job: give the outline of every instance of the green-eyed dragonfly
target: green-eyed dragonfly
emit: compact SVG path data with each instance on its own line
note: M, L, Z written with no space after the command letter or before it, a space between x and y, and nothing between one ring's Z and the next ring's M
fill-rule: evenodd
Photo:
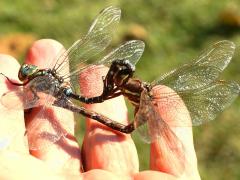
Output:
M58 127L58 124L51 123L45 118L47 114L46 108L51 105L65 108L73 111L77 108L78 112L88 117L101 121L101 116L82 107L76 108L71 100L75 99L84 102L88 100L89 103L95 103L93 99L81 96L81 88L79 85L79 77L82 72L91 66L95 66L98 68L106 68L106 66L110 66L112 62L118 59L128 59L132 64L136 64L143 52L145 46L143 42L139 40L132 40L125 43L113 50L101 59L94 58L97 55L106 49L112 40L113 34L120 19L121 13L121 9L111 6L101 11L100 13L95 19L86 35L74 43L68 50L61 52L59 56L49 65L47 69L39 69L36 65L24 64L22 65L19 71L18 76L22 83L17 83L12 81L7 77L5 76L11 84L19 87L17 90L4 93L1 98L1 103L9 109L29 109L35 107L41 106L42 110L35 117L40 119L37 124L36 122L28 124L30 131L37 131L39 137L46 137L47 130L43 128L40 128L39 124L43 123L49 123L49 127L53 130L51 135L47 137L49 141L46 145L57 142L60 138L66 136L67 132ZM31 150L38 149L36 141L31 141L32 143L28 145ZM99 98L94 100L101 103L104 100ZM109 119L105 118L104 123ZM103 96L101 97L107 99L107 97ZM110 119L108 122L111 124Z

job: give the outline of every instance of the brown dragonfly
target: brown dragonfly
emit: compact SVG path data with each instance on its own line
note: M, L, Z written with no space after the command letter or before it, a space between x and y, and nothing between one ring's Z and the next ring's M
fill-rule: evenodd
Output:
M234 43L230 41L225 40L216 43L206 49L193 61L167 73L151 83L144 82L136 78L133 78L135 68L128 59L119 59L113 62L104 80L104 89L102 95L98 97L92 97L91 100L104 99L103 97L113 98L120 95L124 95L132 103L135 108L135 118L133 122L127 125L120 124L102 116L100 122L118 131L125 133L130 133L136 130L144 141L148 143L155 143L159 147L169 153L168 159L169 165L175 167L177 173L181 173L184 169L184 164L189 163L187 157L184 155L185 147L172 130L172 128L197 126L215 119L215 117L232 104L235 99L239 96L240 86L235 82L229 82L222 80L218 80L219 76L227 66L231 60L234 53L235 47ZM176 121L168 121L168 117L181 114ZM167 85L172 91L163 92ZM85 103L89 103L88 98ZM160 94L155 93L161 91Z
M238 97L240 88L237 82L229 82L222 80L218 80L219 76L227 66L231 60L234 53L235 47L234 43L230 41L225 40L216 43L206 49L193 61L167 73L151 83L140 81L142 80L133 77L135 66L127 59L120 59L113 61L107 74L103 81L104 85L103 92L101 96L82 99L82 102L89 103L97 103L107 99L113 98L122 95L128 98L135 108L135 115L134 126L125 126L119 129L116 127L117 130L125 133L130 133L135 129L140 130L142 126L146 127L144 131L141 131L144 138L148 141L152 141L151 134L148 133L149 128L147 128L149 121L154 113L154 106L177 106L179 100L182 100L188 109L192 120L192 122L186 122L180 119L174 126L197 126L212 120L221 112L230 105ZM152 88L156 91L159 87L160 84L171 88L175 92L161 94L159 98L152 95ZM175 111L180 111L177 107ZM152 132L154 128L150 128ZM159 121L161 124L163 121Z

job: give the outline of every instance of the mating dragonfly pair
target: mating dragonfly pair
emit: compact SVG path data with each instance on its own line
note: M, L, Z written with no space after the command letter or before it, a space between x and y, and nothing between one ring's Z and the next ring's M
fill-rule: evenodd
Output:
M211 46L201 53L197 59L174 70L162 76L157 80L151 83L147 83L133 77L135 66L144 51L144 43L139 40L135 40L129 41L112 51L101 59L89 64L92 59L107 48L111 41L115 29L120 19L121 13L120 9L113 7L108 7L101 12L96 18L85 36L75 42L69 49L62 53L49 65L49 69L40 69L36 66L27 64L21 66L18 76L22 83L13 82L9 78L5 76L11 84L21 87L14 91L10 91L2 95L1 102L4 106L10 109L29 109L35 107L41 106L42 110L36 115L39 120L39 123L30 124L32 132L37 129L40 137L44 136L46 129L38 129L40 121L49 121L45 118L46 114L46 107L52 105L66 109L96 120L115 130L125 133L130 133L137 130L145 142L154 142L160 138L165 139L170 133L175 140L170 141L167 147L170 151L177 139L169 126L193 126L201 124L214 119L217 115L227 107L238 97L240 89L238 83L218 80L220 73L226 68L234 53L235 45L229 41L221 41ZM121 124L112 120L107 117L79 106L75 104L73 100L77 100L86 103L99 103L115 97L123 95L132 103L135 108L135 118L133 122L127 125ZM96 68L104 68L109 67L109 70L103 81L103 91L101 95L96 97L86 97L81 94L81 88L78 82L80 74L85 70L93 66ZM161 115L157 109L171 106L172 111L181 112L178 105L180 101L183 101L187 108L191 117L191 122L188 122L184 119L180 119L176 122L167 122ZM52 137L55 137L49 139L50 143L55 143L61 138L66 136L66 132L57 127L53 127L55 132ZM158 85L164 85L169 87L174 91L160 94L158 97L152 92L163 87ZM37 145L33 141L29 146L30 150L38 149ZM55 126L52 122L49 126ZM170 114L175 112L164 112ZM66 72L70 69L70 73Z

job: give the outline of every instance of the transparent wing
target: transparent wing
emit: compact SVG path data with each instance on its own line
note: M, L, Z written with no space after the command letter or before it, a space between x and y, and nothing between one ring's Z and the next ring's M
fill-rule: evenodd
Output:
M145 102L147 108L148 101L152 101L159 109L168 109L168 107L174 107L169 110L163 112L169 116L174 116L174 114L182 114L182 116L178 118L178 122L168 122L168 126L174 126L178 127L185 126L197 126L212 120L215 119L218 114L222 112L225 108L229 107L238 96L239 96L240 88L238 84L234 82L217 81L205 87L193 90L159 94L159 96L155 96ZM156 90L163 87L162 86L158 86L153 89ZM187 118L190 114L191 123ZM187 106L188 112L184 111ZM182 105L182 101L184 102L185 106Z
M149 143L156 141L158 135L159 137L160 133L160 128L158 127L151 129L152 128L152 124L150 122L159 120L159 117L157 117L157 113L154 109L154 107L150 98L150 96L148 96L147 92L143 92L140 101L139 108L135 116L134 124L135 128L139 134L141 138L144 142ZM159 122L160 126L162 122ZM161 118L160 121L162 121Z
M34 118L34 120L29 123L27 129L28 141L29 149L34 150L44 149L48 148L53 144L57 142L62 138L66 136L67 132L61 125L51 106L45 106L47 105L43 106L39 106L40 110L39 111Z
M88 66L89 67L90 66L94 68L106 68L106 66L110 66L113 61L115 60L122 59L126 59L130 61L131 63L135 65L142 55L145 46L144 42L143 42L139 40L133 40L125 43L120 46L112 51L102 59L94 65L93 64ZM70 81L71 79L71 83L76 91L77 90L79 91L76 93L80 94L79 79L80 74L84 72L82 68L81 70L80 67L77 72L71 74L65 81Z
M58 75L64 76L69 69L70 64L70 72L75 73L79 68L83 68L87 64L86 62L94 56L103 51L110 43L112 39L113 33L116 28L116 26L119 22L121 14L121 10L118 8L110 6L102 11L100 13L95 19L88 32L85 36L78 40L65 52L60 56L54 68L60 74Z
M232 42L227 40L222 40L224 41L220 41L214 44L201 53L201 55L195 60L195 64L202 65L213 66L220 69L220 70L224 70L227 66L231 60L235 50L236 45Z
M145 45L143 41L137 40L133 40L127 42L115 49L98 62L98 64L103 64L109 66L110 66L113 61L119 59L119 60L123 59L127 59L128 60L134 65L136 65L136 64L142 55L144 51Z
M167 169L171 169L172 170L174 174L181 175L185 169L185 165L188 163L185 154L186 154L184 145L181 141L170 128L165 122L160 119L156 120L158 121L162 121L161 123L161 127L158 126L158 136L154 135L151 139L152 139L152 143L151 148L155 147L154 148L160 151L161 154L156 154L157 157L154 158L155 162L159 163L162 161L156 161L159 157L165 163L161 164L159 165L161 165ZM140 129L136 129L141 138L142 132L144 135L144 129L153 127L155 125L160 125L160 123L150 122L148 122Z
M54 113L55 111L52 110L51 106L55 100L53 95L55 90L55 86L50 86L51 83L48 83L49 79L42 77L36 77L23 87L19 87L17 90L8 92L4 94L1 98L1 102L6 108L11 109L16 109L20 110L32 108L37 108L32 110L32 114L34 114L33 112L37 111L33 119L28 123L27 128L27 132L29 143L28 142L29 149L33 150L42 149L49 147L52 143L56 143L58 141L64 136L66 135L66 131L61 127L59 122ZM43 88L45 90L45 93L38 91ZM47 84L47 89L44 88Z
M14 91L10 91L5 93L1 96L1 104L8 109L20 110L27 109L37 106L37 99L34 99L34 96L32 92L30 91L26 92L30 95L26 96L28 97L28 101L25 97L25 93L24 95L23 90L24 89L20 88L19 89Z
M163 84L171 88L176 91L181 91L194 89L202 87L212 82L218 78L220 73L224 70L230 61L234 53L235 47L234 43L230 41L221 41L211 46L201 53L201 54L196 60L189 64L183 65L183 66L172 71L162 76L158 80L153 82L152 85L154 86L158 84Z
M184 166L186 163L185 150L184 146L179 138L175 134L161 116L158 112L156 108L157 108L152 102L149 96L144 92L143 96L146 96L141 99L139 110L135 117L135 124L136 130L140 136L142 140L148 143L152 143L151 147L156 146L155 148L159 150L162 153L159 155L162 159L166 158L163 166L169 169L173 169L173 174L180 174L184 171L185 167ZM154 155L158 156L157 154Z
M63 112L65 115L67 110L59 109L55 107L52 106L53 102L55 102L56 99L52 96L52 94L48 94L50 95L46 97L44 106L37 107L39 112L38 112L27 126L27 130L28 140L29 149L34 150L44 149L48 148L53 144L57 142L62 138L64 138L67 134L69 128L66 128L66 124L70 124L69 123L65 123L61 118L61 122L58 120L62 117L64 117ZM53 85L50 89L52 93L54 92L55 88ZM64 103L64 100L60 102ZM68 120L67 118L66 121Z
M154 87L151 91L163 92L157 96L155 92L151 92L151 97L146 90L142 92L139 108L135 116L134 126L141 137L145 142L151 143L161 149L161 157L167 157L166 166L175 167L172 169L176 169L176 173L181 173L184 169L183 165L189 162L185 155L184 156L185 149L182 143L171 129L175 126L183 127L184 126L198 125L214 119L218 113L228 106L238 97L240 91L239 84L232 82L228 82L218 81L205 88L203 88L193 91L176 93L172 92L165 86ZM184 105L185 102L186 108Z
M22 87L19 87L15 90L7 92L2 95L0 100L2 105L8 109L18 110L29 109L35 107L37 107L46 103L46 97L48 97L50 95L48 94L49 92L51 95L51 89L49 89L47 93L43 93L38 91L36 91L36 86L40 87L45 85L46 84L46 80L41 77L37 77L29 82L28 84ZM50 103L54 100L49 101L51 100L49 99L48 103Z
M183 100L188 109L189 110L193 125L199 125L215 119L217 115L232 104L235 99L239 96L240 89L238 84L234 82L229 82L219 81L205 88L202 88L198 91L179 93L180 96Z

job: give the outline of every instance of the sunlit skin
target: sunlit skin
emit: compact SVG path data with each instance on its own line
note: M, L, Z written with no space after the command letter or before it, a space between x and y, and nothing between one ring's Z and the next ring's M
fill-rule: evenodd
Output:
M170 167L166 167L164 162L167 160L168 152L163 153L167 157L162 157L163 150L155 144L151 144L150 169L139 173L139 161L135 145L130 135L128 135L113 131L98 122L87 119L85 136L82 147L78 145L74 136L74 117L72 112L64 110L60 108L53 108L49 109L49 118L54 115L53 119L57 119L63 127L68 127L69 136L64 140L45 149L36 151L30 151L24 142L25 126L25 122L36 121L33 116L38 112L39 108L34 109L25 114L25 120L23 111L10 111L0 105L0 136L5 137L4 133L15 129L17 134L13 141L7 149L0 151L0 179L83 179L159 179L180 179L171 174L175 171ZM53 59L63 46L54 40L39 40L30 48L26 57L25 63L33 64L43 68L48 64L49 59ZM127 123L127 109L123 97L118 97L99 104L90 104L85 106L88 108L98 112L122 123ZM191 127L186 127L181 129L181 133L177 133L185 147L185 155L189 158L190 162L186 165L186 169L191 175L182 174L182 179L199 179L196 156L193 146ZM89 70L82 74L79 82L85 95L95 96L102 92L102 76L106 75L107 69L101 69L97 71ZM0 71L12 79L16 80L18 71L20 66L14 58L6 55L0 55ZM0 87L1 94L14 88L8 83L4 77L1 77L1 88ZM181 114L176 114L168 119L171 121L177 121L177 117ZM36 139L33 134L27 134L30 141ZM173 91L167 88L162 88L163 91ZM38 143L40 147L44 140L39 140ZM82 172L81 166L85 167L85 172ZM61 124L63 121L69 124ZM97 89L92 92L91 89ZM92 79L92 83L88 82ZM164 114L164 110L160 110ZM161 93L160 91L155 93Z

